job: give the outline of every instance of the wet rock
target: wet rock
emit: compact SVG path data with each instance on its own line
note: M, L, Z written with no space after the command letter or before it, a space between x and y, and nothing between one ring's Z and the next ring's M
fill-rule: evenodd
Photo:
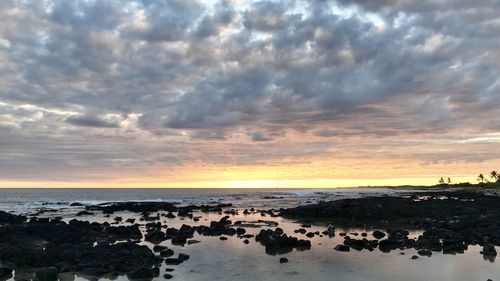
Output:
M481 252L482 255L487 256L497 256L497 252L494 246L493 245L488 243L483 246L483 250Z
M447 254L464 253L465 250L467 250L467 246L462 239L455 239L451 238L453 239L444 239L442 243L443 254Z
M181 253L178 255L178 259L184 261L188 260L190 257L190 256L186 254Z
M372 234L373 237L377 239L381 239L385 237L387 235L383 232L378 230L375 230Z
M197 240L191 239L192 240L187 240L187 244L190 245L194 244L201 243L201 242Z
M156 245L153 247L153 251L155 252L159 252L164 251L168 249L168 247L160 245Z
M98 276L103 274L104 272L102 269L94 267L88 267L80 270L79 273L85 276L94 277L94 278L98 277Z
M133 239L135 240L142 239L142 233L139 228L138 225L131 225L133 226L128 226L106 227L105 230L107 233L111 235L113 239L120 240Z
M179 209L177 215L180 217L184 217L193 218L193 213L192 215L191 210L187 209Z
M164 260L167 265L178 265L182 263L184 261L178 258L168 258Z
M361 239L352 239L348 237L344 240L344 245L346 245L354 249L355 250L360 251L364 249L366 249L370 251L373 251L378 245L378 241L376 240L369 240L365 238Z
M160 272L158 267L150 268L145 267L141 267L134 270L127 274L128 278L133 280L142 279L151 279L155 277L158 277Z
M187 238L185 237L180 236L176 236L171 239L171 243L174 245L183 246L187 243Z
M500 246L500 227L497 223L497 219L500 215L500 196L488 194L483 192L453 191L441 191L437 192L415 193L407 197L394 197L390 196L371 198L344 199L285 209L281 209L280 213L283 217L297 219L325 218L357 223L368 221L373 224L400 225L406 228L425 230L416 240L409 238L407 230L388 230L386 235L380 231L373 232L373 236L377 239L381 239L379 247L381 251L386 252L397 249L413 248L417 250L426 249L432 251L441 251L446 254L464 253L469 245L490 243L495 246Z
M296 233L306 234L307 230L303 228L296 230L293 231Z
M34 280L39 281L57 281L59 272L58 273L58 269L55 267L45 267L47 268L42 268L37 270L34 275Z
M12 277L12 273L15 267L4 264L0 264L0 279L6 279Z
M87 211L81 211L77 213L76 216L82 216L91 215L95 215L94 213Z
M69 272L71 269L71 264L68 262L63 261L55 264L56 267L60 273Z
M151 229L151 230L147 232L145 236L145 240L154 244L158 244L166 240L167 238L165 233L159 230L155 229Z
M173 275L166 273L162 276L166 279L172 279L173 277Z
M282 257L282 259L281 257L279 261L281 264L288 263L288 259L285 257Z
M419 258L417 255L414 255L410 258L413 260L415 260Z
M337 245L334 249L337 251L344 252L348 252L350 251L350 247L346 245L338 244L340 245Z
M424 256L431 257L432 255L432 251L431 251L427 249L422 249L418 251L418 253L420 256Z
M266 253L272 255L281 254L289 252L293 250L294 248L298 250L306 250L311 248L311 242L307 240L298 239L298 238L278 233L270 229L265 230L261 230L258 235L255 236L255 240L266 248Z
M168 218L173 219L171 218L176 218L176 217L173 213L169 212L166 216Z
M6 212L0 211L0 224L11 224L22 223L26 221L28 219L24 216L13 215Z
M174 255L174 251L171 249L168 249L161 251L160 254L161 257L170 257Z
M243 243L248 244L249 244L249 240L247 239L246 238L243 242Z
M240 236L241 235L245 234L246 232L247 231L243 228L238 227L236 230L236 234Z
M275 234L280 235L281 235L285 232L284 231L282 228L278 227L275 229Z
M228 238L224 236L222 236L221 235L220 240L224 241L228 240Z

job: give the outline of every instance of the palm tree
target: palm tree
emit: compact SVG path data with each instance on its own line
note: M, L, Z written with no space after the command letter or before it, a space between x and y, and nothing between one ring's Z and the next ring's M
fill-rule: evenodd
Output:
M479 181L477 182L484 183L485 179L484 175L481 173L481 175L480 173L477 179Z
M498 181L500 180L500 176L498 172L496 171L491 171L490 176L494 181Z
M442 176L439 181L439 184L442 185L445 183L444 179Z

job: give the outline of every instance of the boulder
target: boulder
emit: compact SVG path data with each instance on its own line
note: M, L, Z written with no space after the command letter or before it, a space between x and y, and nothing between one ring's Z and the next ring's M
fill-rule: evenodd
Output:
M387 235L383 232L378 230L375 230L372 234L372 236L376 239L381 239L385 237Z
M178 259L184 261L188 260L190 257L190 256L186 254L181 253L178 255Z
M483 246L483 250L480 252L485 256L497 256L497 252L494 246L493 245L488 243Z
M240 236L241 235L245 234L246 232L247 231L243 228L238 227L236 230L236 234Z
M160 256L165 257L170 257L174 255L174 251L171 249L167 249L165 250L164 250L160 252Z
M145 236L145 240L154 244L158 244L166 240L167 239L165 233L162 232L162 231L155 229L151 229L153 230L148 231Z
M159 276L159 269L158 267L150 268L144 267L140 267L128 273L127 276L128 278L133 280L140 279L151 279Z
M3 279L7 279L11 277L12 277L12 273L14 269L13 266L6 265L4 264L0 264L0 278Z
M288 259L285 257L282 257L282 259L281 257L279 261L281 264L288 263Z
M178 258L168 258L164 260L167 265L178 265L182 263L184 261Z
M55 267L45 267L47 268L42 268L37 270L34 275L34 280L39 281L57 281L59 272L57 268Z
M348 252L350 251L350 247L346 245L338 244L340 245L337 245L334 249L337 251L344 252Z
M426 256L431 257L432 255L432 251L431 251L427 249L422 249L418 251L418 254L421 256Z
M160 252L164 251L168 249L168 247L160 245L156 245L153 247L153 251L156 252Z

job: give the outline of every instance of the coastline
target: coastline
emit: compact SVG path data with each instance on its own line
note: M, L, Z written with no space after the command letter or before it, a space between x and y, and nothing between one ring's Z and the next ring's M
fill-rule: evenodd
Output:
M263 249L263 255L277 256L276 264L287 264L289 255L303 253L317 249L319 241L340 254L353 251L367 254L375 250L385 255L393 251L409 251L412 259L427 257L437 253L451 254L466 253L469 246L479 245L486 259L493 261L496 254L495 247L500 245L496 220L500 214L500 198L479 192L462 192L442 190L407 190L407 192L389 195L382 192L376 197L345 198L329 197L330 201L323 201L321 192L315 194L318 200L288 208L266 208L242 209L228 203L183 206L164 201L115 202L93 205L71 202L73 214L64 213L64 208L60 210L40 210L26 217L1 212L0 251L4 278L13 275L15 280L27 272L41 281L55 280L55 275L72 273L93 278L109 276L137 279L173 278L176 274L178 265L189 266L190 255L184 252L192 247L200 247L221 243L235 243ZM422 202L431 202L435 208L420 208L415 204L395 205L426 197ZM481 230L480 236L467 236L471 219L478 225L472 229ZM260 194L262 201L288 200L275 195L266 197ZM403 218L396 211L402 205L408 216ZM487 204L470 204L479 200L489 200ZM333 232L327 228L330 223L336 228ZM330 213L318 213L317 210L330 210ZM69 248L72 254L63 255ZM493 227L481 229L485 224ZM43 251L39 246L41 241L44 246ZM478 224L478 217L485 222ZM80 256L80 252L92 254ZM461 208L462 212L452 212ZM385 207L380 208L381 201Z

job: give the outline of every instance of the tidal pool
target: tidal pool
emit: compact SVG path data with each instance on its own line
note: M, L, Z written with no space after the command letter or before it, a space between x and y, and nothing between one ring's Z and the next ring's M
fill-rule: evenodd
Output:
M173 249L176 255L182 253L190 255L190 259L179 265L169 266L162 264L159 277L153 280L164 280L165 267L173 268L173 280L287 280L347 280L351 281L362 280L464 280L500 280L500 267L492 260L485 260L480 253L481 247L473 246L464 254L450 255L434 252L432 257L420 257L414 260L410 257L417 254L414 249L400 250L384 253L376 249L371 252L365 250L361 251L339 252L333 249L337 245L342 243L344 239L339 233L344 232L351 237L359 239L362 232L368 233L368 239L374 239L371 235L374 229L352 229L337 227L333 238L326 236L309 238L302 234L293 232L301 227L301 223L279 217L263 217L259 214L243 215L241 208L238 215L230 215L230 221L241 221L271 220L277 222L286 234L312 241L312 249L303 251L294 250L286 254L273 256L266 254L264 247L252 237L249 244L242 243L244 239L233 236L227 236L228 240L223 241L218 237L199 236L196 232L193 239L201 241L196 244L181 246L172 245L168 239L160 244ZM203 213L195 212L193 216L202 216L197 223L191 219L178 217L171 219L161 217L160 222L171 227L180 228L181 224L196 225L209 225L212 220L218 220L225 215L213 213ZM121 216L124 220L135 217L140 224L138 213L118 212L107 218L100 214L93 216L82 216L77 219L101 222L113 222L114 217ZM93 280L93 277L64 274L60 279L69 280ZM257 234L262 229L276 229L272 227L264 226L260 228L246 227L247 234ZM312 232L326 230L326 224L318 224L306 229ZM25 280L29 273L18 272L12 280ZM64 220L68 221L74 217L73 211L64 213ZM289 262L284 264L279 263L280 256L288 258ZM418 237L419 231L410 232L410 237ZM116 280L128 280L127 276L119 276ZM153 248L153 243L141 242ZM359 233L357 237L352 233ZM125 222L120 225L129 225Z

